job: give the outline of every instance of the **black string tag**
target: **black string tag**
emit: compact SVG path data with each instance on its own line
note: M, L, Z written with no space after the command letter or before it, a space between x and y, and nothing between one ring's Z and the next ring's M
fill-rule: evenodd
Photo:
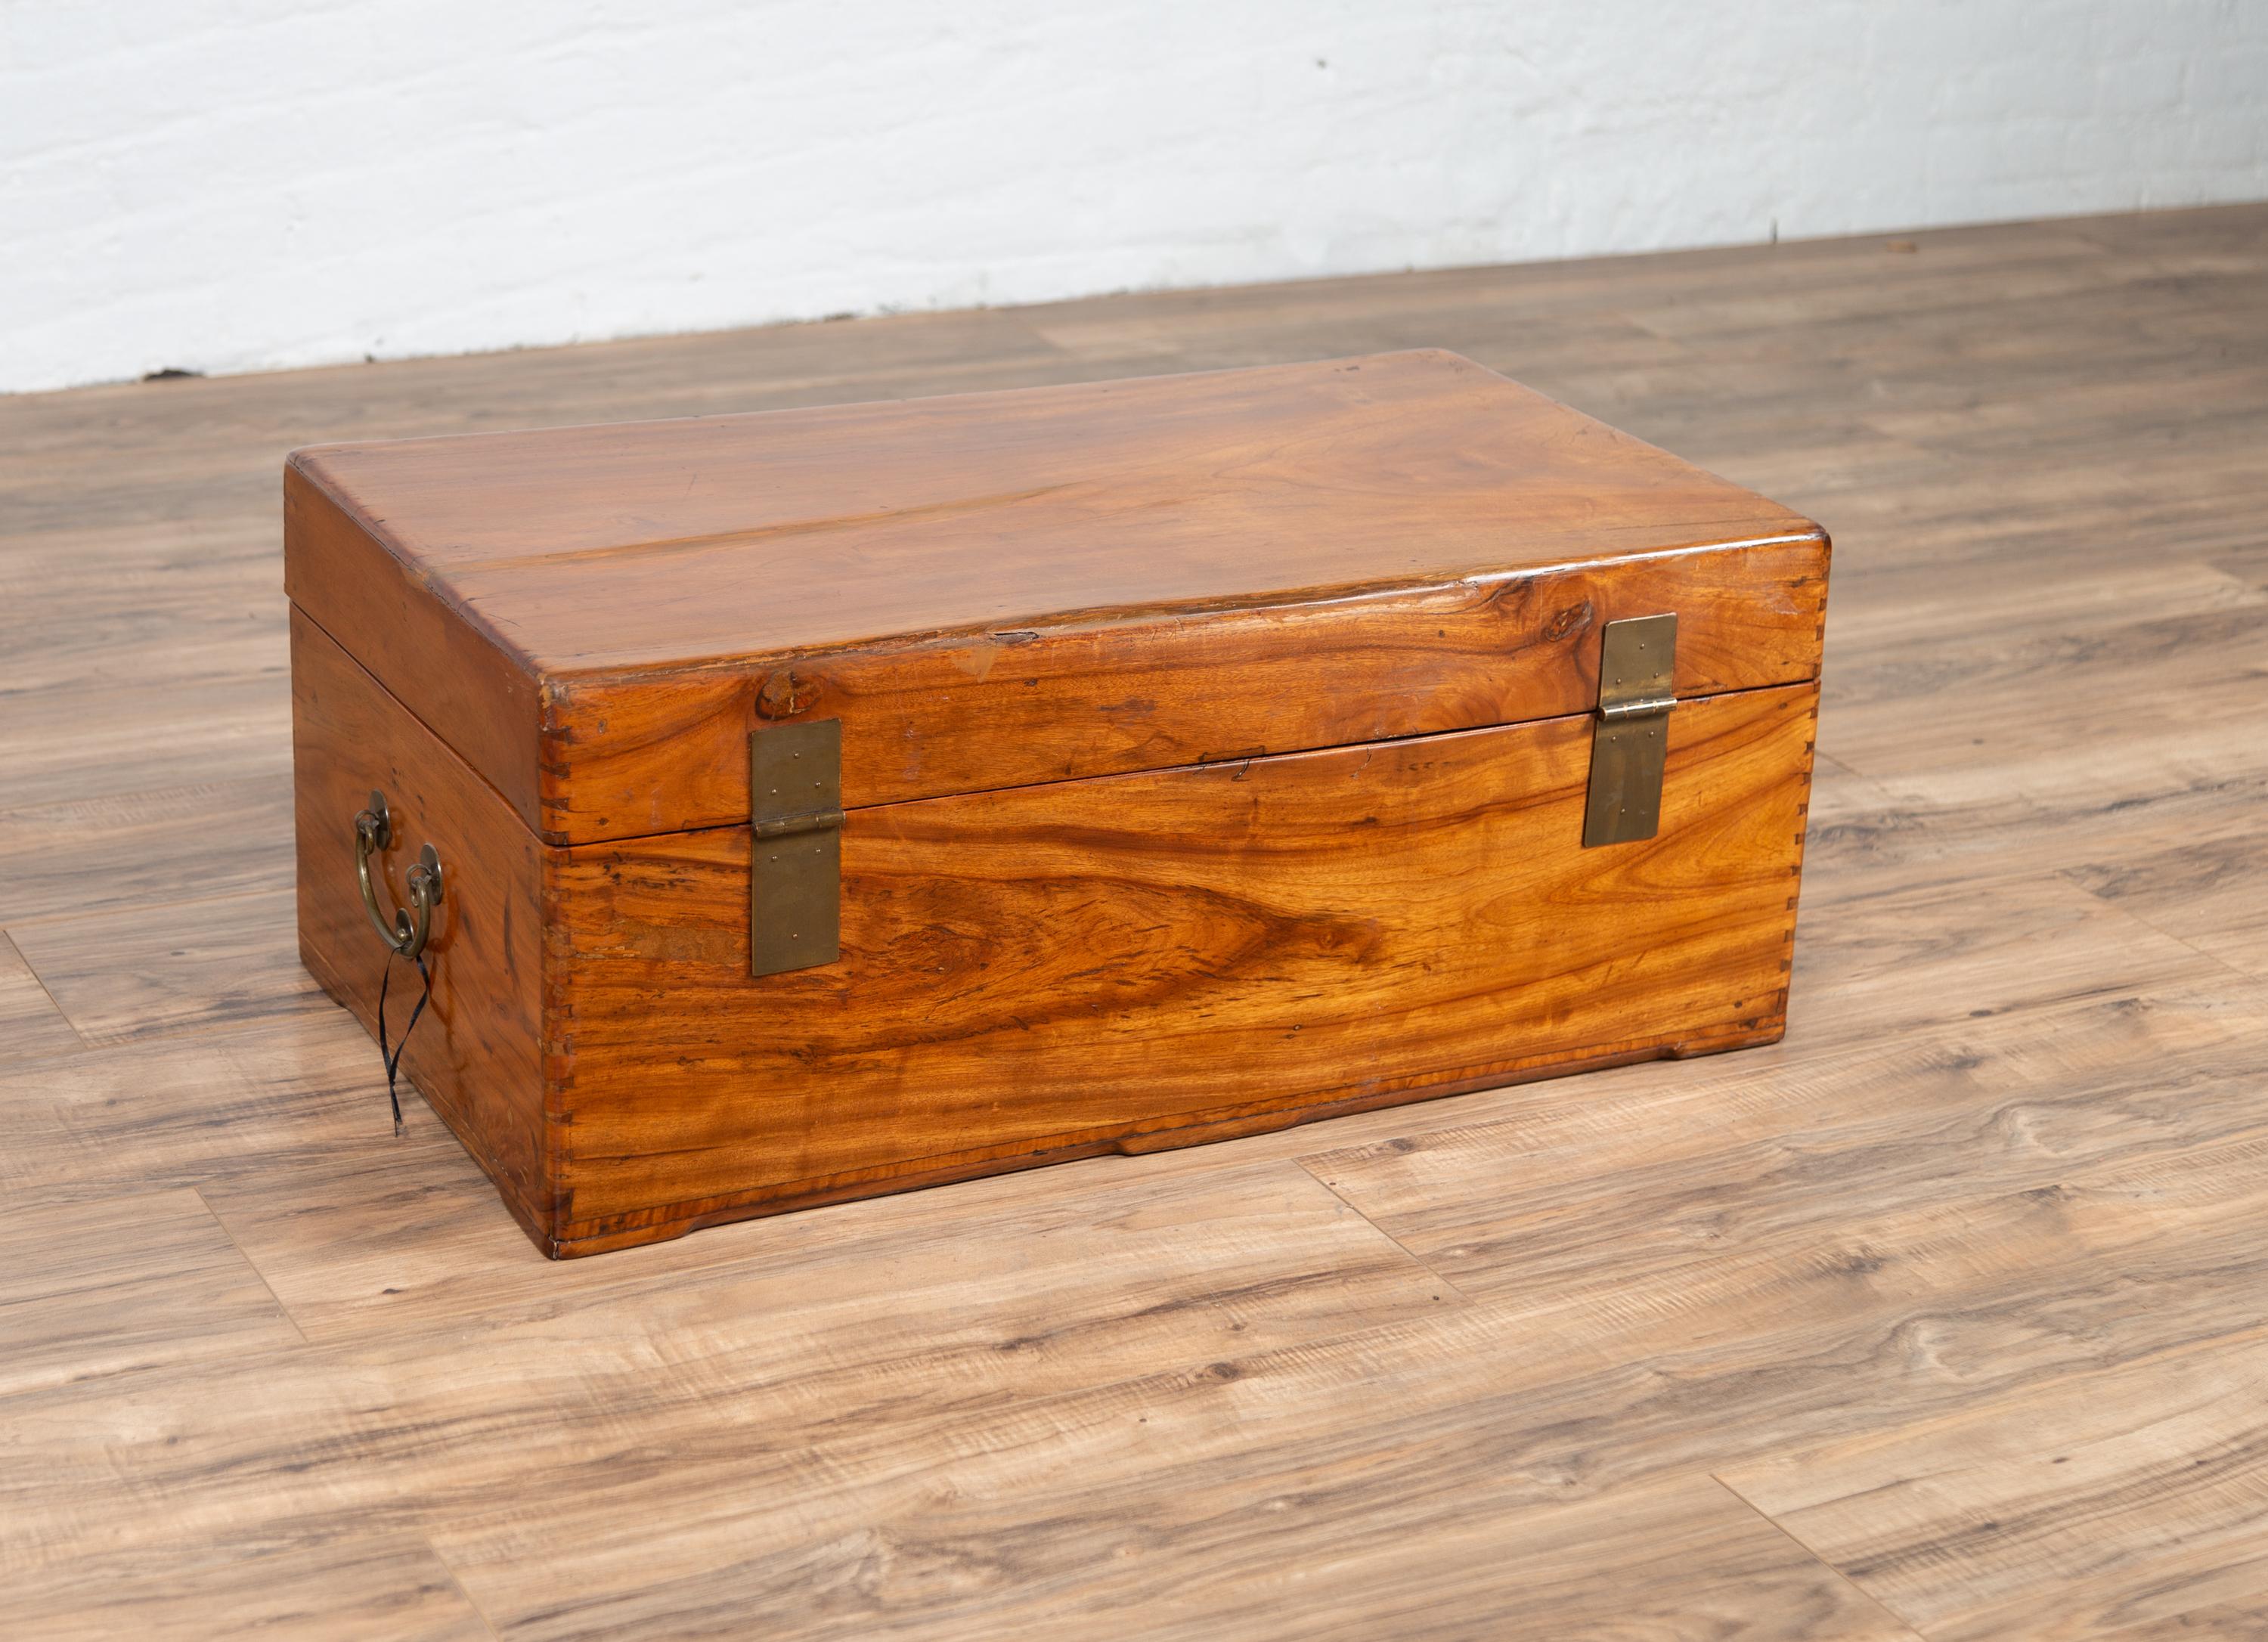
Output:
M398 1042L389 1049L386 1022L386 1009L392 965L396 954L390 951L382 976L378 1012L379 1039L386 1071L395 1136L402 1136L405 1128L398 1094L397 1079L401 1060L409 1035L417 1023L431 996L431 975L422 954L413 960L420 975L423 988Z

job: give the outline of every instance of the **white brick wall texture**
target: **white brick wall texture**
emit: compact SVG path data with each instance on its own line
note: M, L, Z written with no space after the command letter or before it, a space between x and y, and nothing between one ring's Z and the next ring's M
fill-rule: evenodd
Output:
M161 367L229 372L737 326L843 313L1024 302L1123 289L1259 281L2268 197L2268 0L0 0L0 392L129 378Z

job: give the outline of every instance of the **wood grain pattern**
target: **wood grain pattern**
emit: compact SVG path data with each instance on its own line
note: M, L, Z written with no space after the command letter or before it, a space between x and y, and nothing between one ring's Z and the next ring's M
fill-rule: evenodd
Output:
M1592 733L1587 718L855 811L843 832L843 961L749 982L744 830L716 830L560 851L555 887L563 987L563 1242L574 1246L681 1229L714 1216L1101 1149L1145 1149L1562 1068L1769 1041L1781 1033L1816 690L1802 685L1690 702L1672 713L1662 831L1650 844L1578 849Z
M2118 863L2092 862L2069 869L2069 877L2093 894L2245 972L2268 980L2268 821L2224 836L2197 838Z
M531 658L549 668L675 666L708 657L811 648L1071 612L1236 605L1279 590L1381 585L1727 541L1813 535L1809 521L1450 354L1421 351L1233 373L1162 376L997 395L312 450L293 465L337 494L387 498L386 538L473 603L509 619ZM672 555L699 563L739 542L809 535L817 552L768 585L670 574L681 598L652 596ZM846 576L852 548L887 562L893 543L909 578ZM993 558L977 565L931 541L939 530L948 542L982 541ZM629 604L592 600L589 580L645 594ZM1124 518L1123 527L1095 541L1094 525Z
M387 983L388 951L369 923L356 873L353 821L375 787L387 796L394 841L373 861L388 906L404 906L402 875L429 840L440 849L445 888L426 950L433 997L403 1050L402 1068L495 1180L508 1206L534 1238L549 1240L556 1219L543 1068L544 948L542 850L495 794L310 621L295 612L292 620L297 909L300 954L308 970L375 1035L381 986ZM389 991L395 1042L419 993L415 968L395 961Z
M2079 1363L2102 1363L2244 1320L2244 1289L2201 1274L2257 1270L2258 1183L2208 1152L2121 1202L2097 1192L2074 1244L2058 1205L2026 1193L1962 1231L1961 1203L1930 1214L1935 1263L1868 1289L1803 1248L1750 1267L1749 1325L1703 1344L1691 1338L1696 1316L1688 1275L1549 1311L1546 1298L1447 1312L1038 1399L959 1405L964 1364L1013 1374L1030 1346L923 1366L918 1331L886 1368L785 1341L749 1362L737 1344L752 1332L777 1336L790 1319L712 1286L751 1282L763 1263L644 1271L615 1296L666 1312L632 1335L564 1295L520 1326L432 1345L385 1338L269 1364L259 1408L201 1407L202 1382L180 1377L126 1397L76 1401L77 1431L51 1428L34 1404L16 1410L26 1459L14 1504L49 1532L95 1456L141 1500L180 1502L209 1532L319 1510L350 1513L367 1529L444 1514L461 1525L441 1543L489 1610L548 1634L682 1633L721 1612L775 1614L814 1631L886 1624L962 1634L1090 1602L1114 1612L1187 1588L1191 1573L1281 1565L1287 1544L1326 1558L1363 1543L1408 1550L1406 1525L1581 1499L1787 1440L1990 1396ZM2132 1280L2182 1304L2134 1310ZM800 1219L738 1229L760 1241L806 1226ZM1078 1262L1046 1268L1048 1284L1080 1280ZM447 1476L453 1498L436 1503L422 1479ZM512 1418L464 1422L468 1402ZM762 1420L718 1420L716 1411L761 1409ZM658 1446L626 1455L625 1430ZM1844 1297L1826 1318L1805 1300ZM1044 1300L1018 1292L1015 1316ZM905 1403L909 1375L930 1394Z
M295 1634L624 1638L1136 1634L1399 1636L1813 1634L1896 1607L1919 1635L2257 1638L2267 1543L2250 1484L2268 1253L2258 1099L2268 1049L2254 868L2268 784L2257 646L2267 591L2268 207L1858 239L1100 301L0 399L0 929L42 931L24 986L71 973L130 1035L88 1045L36 1007L30 1037L0 1030L0 1202L27 1233L0 1272L0 1301L70 1292L51 1332L0 1413L0 1631L12 1636ZM289 633L276 560L276 458L309 443L876 400L1446 344L1837 524L1837 578L1790 1034L1777 1045L1367 1112L1212 1146L1116 1157L769 1219L565 1266L542 1261L422 1100L396 1140L369 1037L344 1012L125 941L139 912L155 933L202 863L224 901L289 893ZM258 1332L220 1247L185 1211L193 1190L306 1339ZM1719 1505L1713 1473L1815 1532L1769 1544ZM244 949L292 965L290 927L239 914Z
M536 790L543 752L541 682L489 621L383 550L359 510L330 496L296 466L286 465L284 485L286 585L295 607L363 666L385 678L401 681L401 695L423 725L449 726L450 746L499 790L519 796Z
M1217 1385L1205 1364L1257 1348L1300 1353L1338 1335L1351 1314L1403 1321L1456 1309L1457 1298L1306 1174L1280 1162L1167 1187L1136 1181L1059 1205L934 1193L890 1203L876 1226L808 1217L770 1222L770 1258L711 1263L699 1240L628 1257L652 1298L672 1310L673 1367L658 1373L652 1338L618 1334L575 1298L611 1292L623 1262L542 1269L548 1285L504 1318L473 1288L452 1342L402 1336L400 1305L372 1286L358 1296L360 1317L317 1329L322 1349L262 1359L260 1404L215 1409L201 1377L179 1373L63 1406L37 1394L0 1403L0 1429L26 1463L0 1474L0 1546L37 1568L206 1537L344 1523L373 1536L421 1519L420 1481L438 1450L464 1477L552 1470L570 1493L705 1473L714 1459L740 1471L742 1493L849 1432L875 1436L948 1407L908 1408L899 1391L910 1377L942 1392L960 1416L992 1419L1168 1364ZM725 1445L617 1455L593 1475L580 1470L593 1431L609 1424L666 1425L691 1410L678 1377L689 1372L718 1395L762 1389L776 1414ZM169 1521L77 1518L52 1507L88 1484L90 1462L107 1469L114 1495L178 1503ZM459 1420L468 1374L535 1419ZM817 1292L833 1299L825 1317L803 1307ZM384 1239L364 1238L363 1253L382 1261ZM521 1247L523 1273L541 1264Z
M2268 1609L2268 1499L2263 1499L2264 1447L2268 1447L2268 1336L2257 1334L2054 1382L2018 1401L1819 1446L1734 1469L1726 1480L1918 1631L1954 1642L2026 1634L2046 1642L2178 1631L2187 1616L2201 1609L2201 1633L2240 1634L2234 1614Z
M1025 1406L1014 1421L912 1416L892 1430L837 1429L807 1450L801 1432L718 1433L720 1446L662 1479L611 1476L596 1455L571 1467L545 1503L504 1502L441 1542L485 1607L545 1636L589 1636L622 1624L667 1635L701 1628L725 1612L780 1614L794 1634L975 1634L1215 1602L1227 1634L1270 1634L1303 1608L1296 1584L1263 1625L1233 1606L1260 1570L1287 1566L1322 1579L1343 1562L1422 1559L1429 1539L1473 1520L1517 1524L1791 1443L2011 1396L2075 1369L2109 1367L2188 1344L2257 1331L2246 1300L2262 1260L2244 1230L2264 1199L2260 1182L2228 1170L2245 1144L2073 1182L2073 1191L1932 1204L1917 1214L1845 1221L1828 1248L1808 1235L1727 1262L1567 1292L1550 1272L1525 1292L1285 1351L1242 1354L1203 1371L1171 1370ZM1682 1594L1708 1577L1690 1560L1654 1574L1656 1586ZM1601 1584L1624 1556L1609 1540L1592 1565ZM571 1531L576 1556L548 1560L542 1544ZM2136 1308L2134 1286L2177 1303ZM650 1523L642 1506L667 1498L666 1523ZM1488 1576L1456 1557L1468 1591ZM1440 1633L1463 1635L1453 1600Z
M1045 622L902 646L798 654L769 671L701 671L669 680L561 680L549 696L562 777L546 791L541 827L554 842L600 840L729 823L748 813L744 743L749 727L806 716L843 720L844 802L854 806L1360 742L1586 711L1597 702L1598 632L1609 621L1673 610L1680 615L1677 689L1687 697L1779 684L1815 676L1826 583L1826 546L1813 540L1670 554L1631 562L1469 578L1452 584L1311 600L1263 611Z
M143 1190L189 1188L208 1195L237 1182L272 1182L352 1175L358 1191L385 1193L399 1226L416 1226L428 1203L453 1202L459 1190L475 1188L491 1215L475 1240L522 1255L526 1241L509 1215L493 1213L495 1189L457 1138L411 1092L405 1134L394 1136L381 1074L372 1086L373 1045L352 1018L327 1005L321 1010L279 1012L217 1029L153 1036L75 1056L10 1065L4 1085L11 1145L0 1152L0 1186L21 1206L88 1203Z
M39 978L6 936L0 934L0 1057L13 1064L77 1050L82 1042Z
M202 1642L220 1637L251 1635L335 1639L338 1642L494 1642L495 1634L429 1544L415 1535L364 1535L342 1526L315 1533L283 1533L229 1541L196 1541L139 1547L129 1553L93 1557L14 1580L6 1606L19 1636L101 1642L126 1632L155 1642Z
M1189 1642L1239 1631L1291 1638L1351 1638L1427 1632L1478 1637L1514 1633L1528 1616L1548 1614L1554 1636L1655 1638L1674 1642L1749 1634L1795 1639L1840 1638L1851 1642L1917 1642L1914 1632L1712 1481L1697 1477L1609 1494L1566 1507L1494 1514L1460 1511L1413 1534L1400 1546L1375 1543L1303 1570L1260 1567L1139 1607L1123 1634ZM1038 1638L1052 1627L1037 1614L1019 1632Z
M118 1043L191 1028L220 1027L284 1009L313 1011L323 1005L281 925L292 912L290 892L273 887L245 895L122 906L63 921L28 921L11 925L13 941L72 1027L89 1043Z
M2256 1083L2268 1075L2268 1049L2221 968L2177 942L2066 905L2050 884L2029 909L2004 896L1989 911L1924 901L1934 927L1961 938L1958 961L1884 945L1884 956L1992 1016L2006 1012L2021 1024L1984 1027L1966 1015L1950 1022L1852 1023L1841 1053L1867 1060L1867 1071L1840 1070L1837 1106L1816 1112L1800 1140L1789 1137L1784 1101L1814 1099L1801 1079L1768 1079L1734 1063L1677 1092L1678 1106L1711 1123L1710 1144L1697 1147L1658 1095L1638 1100L1612 1088L1583 1103L1536 1101L1506 1119L1308 1154L1318 1177L1475 1298L1510 1286L1523 1292L1727 1265L1746 1248L1818 1244L1847 1221L1854 1183L1875 1210L1927 1205L1951 1174L1972 1191L2048 1189L2081 1166L2245 1132L2258 1123ZM2086 998L2054 984L2080 963L2121 976L2121 988ZM1815 996L1855 997L1846 977L1861 954L1832 952L1842 970L1799 976ZM2016 923L2020 932L1989 968L1970 957L1987 921ZM1808 1036L1808 1053L1833 1055L1832 1030ZM1658 1157L1645 1136L1656 1130L1676 1137ZM1476 1177L1502 1182L1484 1197L1469 1189Z
M210 899L270 891L289 867L288 822L291 799L288 766L280 764L270 773L227 780L32 806L0 812L0 900L15 923L184 899Z
M260 1277L193 1189L119 1195L97 1201L54 1205L11 1214L0 1231L0 1265L11 1274L0 1291L0 1333L8 1344L0 1359L0 1396L33 1388L60 1386L212 1356L250 1355L302 1337Z
M286 472L287 584L293 599L556 844L639 836L747 819L745 771L731 752L758 721L817 712L845 722L844 801L850 806L1550 716L1595 700L1594 624L1626 614L1681 611L1681 688L1696 694L1815 677L1827 549L1818 526L1457 357L1435 352L909 403L299 452Z
M999 1552L988 1553L987 1523L1003 1521L1001 1506L980 1496L947 1533L847 1538L801 1560L758 1554L702 1574L679 1568L654 1571L673 1623L689 1635L730 1628L734 1616L761 1612L775 1634L804 1642L825 1638L936 1635L1028 1638L1091 1633L1177 1642L1233 1635L1319 1640L1413 1634L1465 1638L1520 1634L1533 1617L1548 1615L1550 1636L1677 1642L1756 1635L1799 1642L1915 1642L1916 1634L1718 1484L1700 1476L1538 1509L1507 1508L1482 1496L1404 1517L1402 1535L1354 1534L1333 1552L1287 1567L1256 1543L1194 1583L1161 1583L1138 1536L1117 1541L1101 1521L1053 1525L1089 1543L1095 1572L1074 1592L1049 1579L1022 1591L1000 1589ZM553 1642L596 1635L575 1616L551 1611L489 1547L451 1544L469 1585L529 1635ZM1349 1469L1323 1459L1285 1494L1247 1501L1246 1508L1285 1529L1322 1510ZM809 1600L787 1599L799 1579ZM627 1602L600 1610L627 1616Z

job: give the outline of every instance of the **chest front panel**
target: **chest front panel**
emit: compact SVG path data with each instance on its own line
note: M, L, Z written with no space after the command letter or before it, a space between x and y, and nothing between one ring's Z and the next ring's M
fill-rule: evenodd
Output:
M1645 844L1581 848L1594 729L1590 717L854 810L841 830L841 958L828 965L750 976L747 829L720 828L556 852L560 1034L573 1048L563 1084L564 1237L597 1240L773 1200L813 1200L1010 1158L1130 1148L1172 1130L1272 1127L1300 1111L1515 1078L1533 1069L1727 1046L1778 1035L1783 1016L1817 688L1804 684L1705 699L1671 714L1660 831Z

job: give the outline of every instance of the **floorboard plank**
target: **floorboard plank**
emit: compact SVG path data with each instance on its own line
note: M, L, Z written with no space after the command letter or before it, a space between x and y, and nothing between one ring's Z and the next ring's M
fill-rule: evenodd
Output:
M0 1602L11 1636L44 1642L105 1642L126 1635L149 1642L214 1642L252 1636L328 1642L495 1642L495 1634L430 1545L413 1535L363 1535L349 1527L338 1532L205 1543L162 1543L12 1579Z
M1730 1469L1726 1482L1935 1642L1981 1642L2018 1634L2043 1642L2128 1635L2138 1627L2177 1635L2193 1612L2206 1635L2268 1605L2268 1334L2058 1381L1941 1418L1903 1425Z
M802 1642L872 1637L1042 1638L1070 1632L1174 1642L1260 1636L1288 1642L1364 1642L1381 1636L1418 1642L1514 1636L1542 1615L1553 1638L1773 1639L1777 1642L1918 1642L1910 1630L1710 1478L1697 1476L1567 1504L1505 1509L1482 1491L1338 1545L1312 1543L1296 1560L1256 1554L1224 1560L1189 1580L1160 1581L1155 1546L1130 1535L1081 1577L1038 1565L1019 1581L1019 1540L1029 1530L1010 1501L968 1503L932 1527L873 1532L777 1552L754 1543L725 1570L698 1564L680 1578L664 1565L633 1591L602 1602L570 1604L545 1593L518 1562L468 1561L460 1575L500 1616L504 1635L560 1642L571 1638L737 1636L753 1621L768 1635ZM1263 1521L1293 1536L1307 1502L1296 1492L1255 1503ZM1341 1479L1319 1474L1310 1486L1337 1487Z
M1926 1208L1951 1198L2051 1189L2074 1169L2128 1163L2249 1132L2264 1120L2257 1091L2268 1081L2268 1015L2231 986L2108 998L2005 1018L1758 1067L1727 1064L1668 1095L1649 1088L1576 1105L1540 1088L1517 1116L1311 1155L1303 1160L1325 1183L1471 1297L1632 1280L1686 1266L1719 1267L1756 1249L1822 1245L1847 1227L1856 1201L1875 1212Z
M179 1190L112 1197L100 1201L30 1209L0 1220L0 1397L37 1388L69 1387L99 1379L287 1345L301 1338L269 1289L195 1192Z
M170 899L13 925L9 933L73 1027L92 1044L112 1044L189 1029L241 1026L286 1013L316 1012L331 1006L297 955L292 892L288 887L204 898Z
M78 1050L83 1042L5 932L0 931L0 1071L21 1063L40 1060Z

